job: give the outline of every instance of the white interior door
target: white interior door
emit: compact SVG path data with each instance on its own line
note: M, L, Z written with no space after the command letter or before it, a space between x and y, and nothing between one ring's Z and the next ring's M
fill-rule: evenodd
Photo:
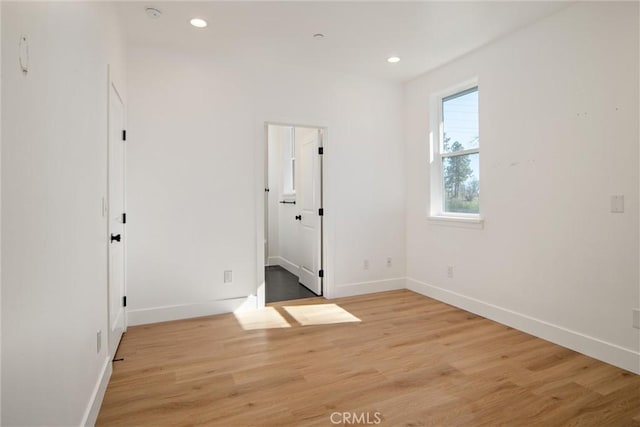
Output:
M123 102L115 86L110 85L109 100L109 134L108 143L109 147L108 162L108 221L109 241L108 258L109 329L108 345L111 358L114 357L123 333L126 327L124 306L125 286L125 253L124 246L125 236L124 217L125 185L125 160L124 107Z
M321 142L320 129L302 128L295 128L296 152L296 191L297 195L296 200L299 214L297 218L300 222L299 245L299 282L318 295L322 294L322 280L319 274L321 267L321 230L322 218L319 214L319 210L322 206L321 193L321 157L318 152Z

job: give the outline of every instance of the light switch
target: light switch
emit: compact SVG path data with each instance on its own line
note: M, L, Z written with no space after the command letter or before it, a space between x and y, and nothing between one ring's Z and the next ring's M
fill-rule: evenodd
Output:
M614 213L624 213L624 196L622 195L614 195L612 196L611 197L611 212Z
M232 281L232 272L231 270L227 270L225 271L224 272L224 283L231 283Z

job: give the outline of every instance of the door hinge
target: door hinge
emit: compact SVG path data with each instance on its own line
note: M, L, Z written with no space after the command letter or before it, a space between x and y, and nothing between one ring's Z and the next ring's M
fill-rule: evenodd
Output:
M319 277L322 278L324 277L324 271L325 270L321 269L319 271Z
M123 307L127 307L127 297L125 296L123 296Z
M323 155L324 153L323 147L318 147L318 153L319 155Z
M123 213L122 216L122 223L125 224L126 224L127 220L126 219L126 213Z
M126 130L122 130L122 140L125 141L127 140L127 132Z
M323 216L324 214L324 210L323 208L319 208L318 214L319 216Z
M263 191L268 192L271 190L269 188L264 188L266 189Z

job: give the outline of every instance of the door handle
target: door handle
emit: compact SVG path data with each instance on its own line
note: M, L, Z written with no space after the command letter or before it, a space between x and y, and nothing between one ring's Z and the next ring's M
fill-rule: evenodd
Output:
M302 216L300 215L296 215L295 218L296 220L300 220L300 221L302 220Z
M110 239L112 244L115 241L120 242L121 240L121 236L122 235L118 234L117 235L111 234Z

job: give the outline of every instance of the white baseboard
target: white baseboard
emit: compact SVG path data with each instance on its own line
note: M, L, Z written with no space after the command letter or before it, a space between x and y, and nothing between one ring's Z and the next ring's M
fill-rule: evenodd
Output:
M421 282L411 278L406 278L406 288L420 294L436 299L535 336L568 348L629 371L640 374L640 353L602 340L501 307L488 303L448 290Z
M248 310L257 308L257 297L253 295L245 297L235 298L220 300L214 300L203 303L187 304L157 307L133 310L128 310L127 316L128 326L148 324L190 318L233 312L240 310Z
M396 278L390 279L346 284L334 286L331 293L330 298L335 298L359 295L380 292L403 289L405 289L405 278Z
M282 267L289 272L298 277L299 271L299 266L284 258L280 256L276 256L274 257L269 257L268 259L269 265L277 265Z
M275 266L280 265L279 262L279 256L269 256L267 259L267 266Z
M91 427L95 425L104 397L112 372L112 363L109 357L107 357L104 364L100 377L93 391L88 405L85 411L81 425L87 427Z

